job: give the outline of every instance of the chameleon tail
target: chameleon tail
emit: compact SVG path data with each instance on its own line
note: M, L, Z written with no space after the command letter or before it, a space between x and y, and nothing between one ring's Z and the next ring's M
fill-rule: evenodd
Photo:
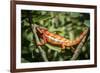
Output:
M67 46L73 46L79 44L86 34L88 33L89 29L88 27L81 35L74 40L70 41L68 41L70 42L65 45Z

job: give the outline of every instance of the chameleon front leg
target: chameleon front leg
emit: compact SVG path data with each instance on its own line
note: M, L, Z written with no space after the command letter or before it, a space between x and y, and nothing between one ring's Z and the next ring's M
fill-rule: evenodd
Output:
M43 40L42 38L41 42L38 42L37 45L40 46L45 45L43 44L47 43L47 41L45 35L42 35Z
M61 50L62 53L66 52L65 51L65 47L66 47L64 43L62 43L61 46L62 49Z
M65 49L65 44L63 42L61 45L62 49Z

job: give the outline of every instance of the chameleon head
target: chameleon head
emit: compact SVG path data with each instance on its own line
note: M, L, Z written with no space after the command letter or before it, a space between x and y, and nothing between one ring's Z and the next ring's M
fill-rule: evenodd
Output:
M47 32L47 29L43 27L39 26L35 28L37 29L37 31L41 33L41 34L45 32L46 30Z

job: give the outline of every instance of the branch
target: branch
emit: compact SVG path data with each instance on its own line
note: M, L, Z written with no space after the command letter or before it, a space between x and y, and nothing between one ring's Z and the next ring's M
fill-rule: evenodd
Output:
M81 53L81 49L83 46L85 42L87 37L88 37L89 33L89 31L87 31L87 35L84 36L84 37L77 47L71 59L72 60L76 60L80 54ZM88 30L89 30L89 29L88 28Z
M29 22L30 26L31 29L33 34L35 34L36 41L37 42L35 43L40 42L36 32L36 31L35 27L36 29L35 25L33 26L32 22L33 24L32 19L32 12L30 10L28 17ZM42 46L38 46L39 49L41 53L42 57L44 60L44 61L48 61L48 59L47 59L45 51L40 47Z
M48 61L48 59L47 59L45 51L43 50L41 46L38 46L39 49L41 53L42 57L44 60L44 61ZM32 31L34 34L36 39L36 43L40 42L36 32L36 27L31 25L32 27Z

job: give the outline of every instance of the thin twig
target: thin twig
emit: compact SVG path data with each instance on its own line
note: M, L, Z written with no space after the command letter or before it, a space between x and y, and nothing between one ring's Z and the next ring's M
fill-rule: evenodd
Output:
M84 37L77 47L71 59L71 60L76 60L77 59L81 52L81 48L84 46L84 44L88 35L85 35ZM90 31L87 31L87 33ZM89 29L88 29L89 30Z

